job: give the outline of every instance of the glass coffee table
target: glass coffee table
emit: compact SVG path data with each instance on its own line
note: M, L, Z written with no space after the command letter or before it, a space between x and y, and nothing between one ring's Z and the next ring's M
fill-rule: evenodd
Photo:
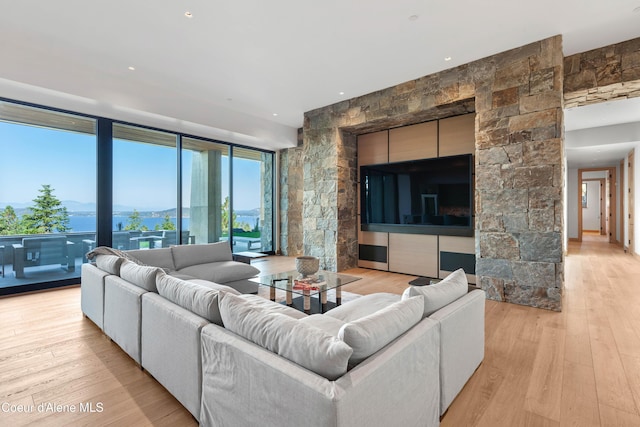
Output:
M323 313L337 306L341 305L341 289L342 285L353 282L361 278L353 276L328 271L320 270L315 274L311 276L303 277L295 270L280 273L265 275L261 275L251 280L270 288L270 300L276 301L276 290L280 290L285 291L285 300L283 304L293 307L308 314ZM336 303L327 301L327 291L335 290ZM312 297L317 296L318 303L312 305Z

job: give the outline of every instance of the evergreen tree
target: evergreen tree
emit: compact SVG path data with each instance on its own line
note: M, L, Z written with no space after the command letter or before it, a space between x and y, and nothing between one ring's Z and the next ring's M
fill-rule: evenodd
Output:
M124 230L128 231L139 230L146 231L149 229L144 225L142 224L142 220L138 211L135 208L132 213L129 215L127 224L124 228Z
M12 206L8 205L4 209L0 211L0 235L9 235L22 234L22 226L21 222Z
M165 215L162 223L155 226L155 230L175 230L176 228L168 213Z
M49 184L45 184L38 190L41 194L32 201L36 204L28 209L30 212L23 215L22 222L24 225L24 234L39 234L70 231L68 213L66 207L62 206L61 201L53 194L53 190Z
M221 212L222 230L223 234L228 234L229 230L228 229L229 220L230 202L229 196L226 196L221 208ZM234 211L232 214L232 228L241 228L246 231L250 230L251 228L249 225L243 222L239 223L237 219L237 215Z

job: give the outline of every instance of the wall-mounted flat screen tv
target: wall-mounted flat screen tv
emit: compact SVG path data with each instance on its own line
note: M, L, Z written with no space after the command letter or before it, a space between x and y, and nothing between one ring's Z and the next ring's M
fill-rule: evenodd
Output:
M473 181L473 156L469 154L456 156L361 166L360 172L361 226L362 231L382 231L400 233L451 235L460 236L472 236L474 228L473 213L474 200Z

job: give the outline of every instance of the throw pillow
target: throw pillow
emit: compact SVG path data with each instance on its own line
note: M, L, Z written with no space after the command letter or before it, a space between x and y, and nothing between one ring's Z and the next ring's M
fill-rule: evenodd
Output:
M424 295L424 311L423 316L428 317L436 311L456 300L468 292L468 284L465 272L461 268L452 273L440 282L436 284L419 287L411 286L404 291L402 298L404 299L420 295Z
M345 324L339 331L338 336L354 350L349 362L350 366L356 365L378 351L411 328L421 320L424 306L422 295L399 301L372 314Z
M127 260L124 260L120 269L120 277L125 280L148 291L157 293L156 282L156 273L163 272L162 268L150 266L142 266Z
M113 255L96 255L96 266L101 270L113 275L119 275L120 271L121 265L124 259L120 257Z
M250 341L293 362L330 380L335 380L346 373L348 361L353 351L347 344L317 328L305 324L288 316L278 313L269 313L237 296L224 294L220 302L220 312L225 328Z
M332 336L337 336L340 330L345 323L344 321L322 314L314 314L309 316L303 317L299 319L300 322L320 329Z
M260 270L253 266L248 264L234 261L224 261L220 262L216 262L194 265L180 269L179 273L219 283L223 283L252 278L259 274Z
M189 266L222 261L232 261L232 255L229 243L225 241L209 244L182 245L170 247L173 258L174 266L177 271Z
M218 305L218 299L221 291L179 279L162 272L157 274L156 279L156 286L160 295L170 301L220 326L223 324Z

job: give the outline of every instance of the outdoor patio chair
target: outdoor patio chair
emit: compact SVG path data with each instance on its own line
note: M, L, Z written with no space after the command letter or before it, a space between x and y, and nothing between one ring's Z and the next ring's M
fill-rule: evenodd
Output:
M62 268L71 271L75 271L75 259L73 256L73 242L67 241L66 235L55 235L57 236L37 237L26 237L22 239L22 244L13 244L14 253L13 260L13 267L16 278L24 278L24 268L60 264Z

